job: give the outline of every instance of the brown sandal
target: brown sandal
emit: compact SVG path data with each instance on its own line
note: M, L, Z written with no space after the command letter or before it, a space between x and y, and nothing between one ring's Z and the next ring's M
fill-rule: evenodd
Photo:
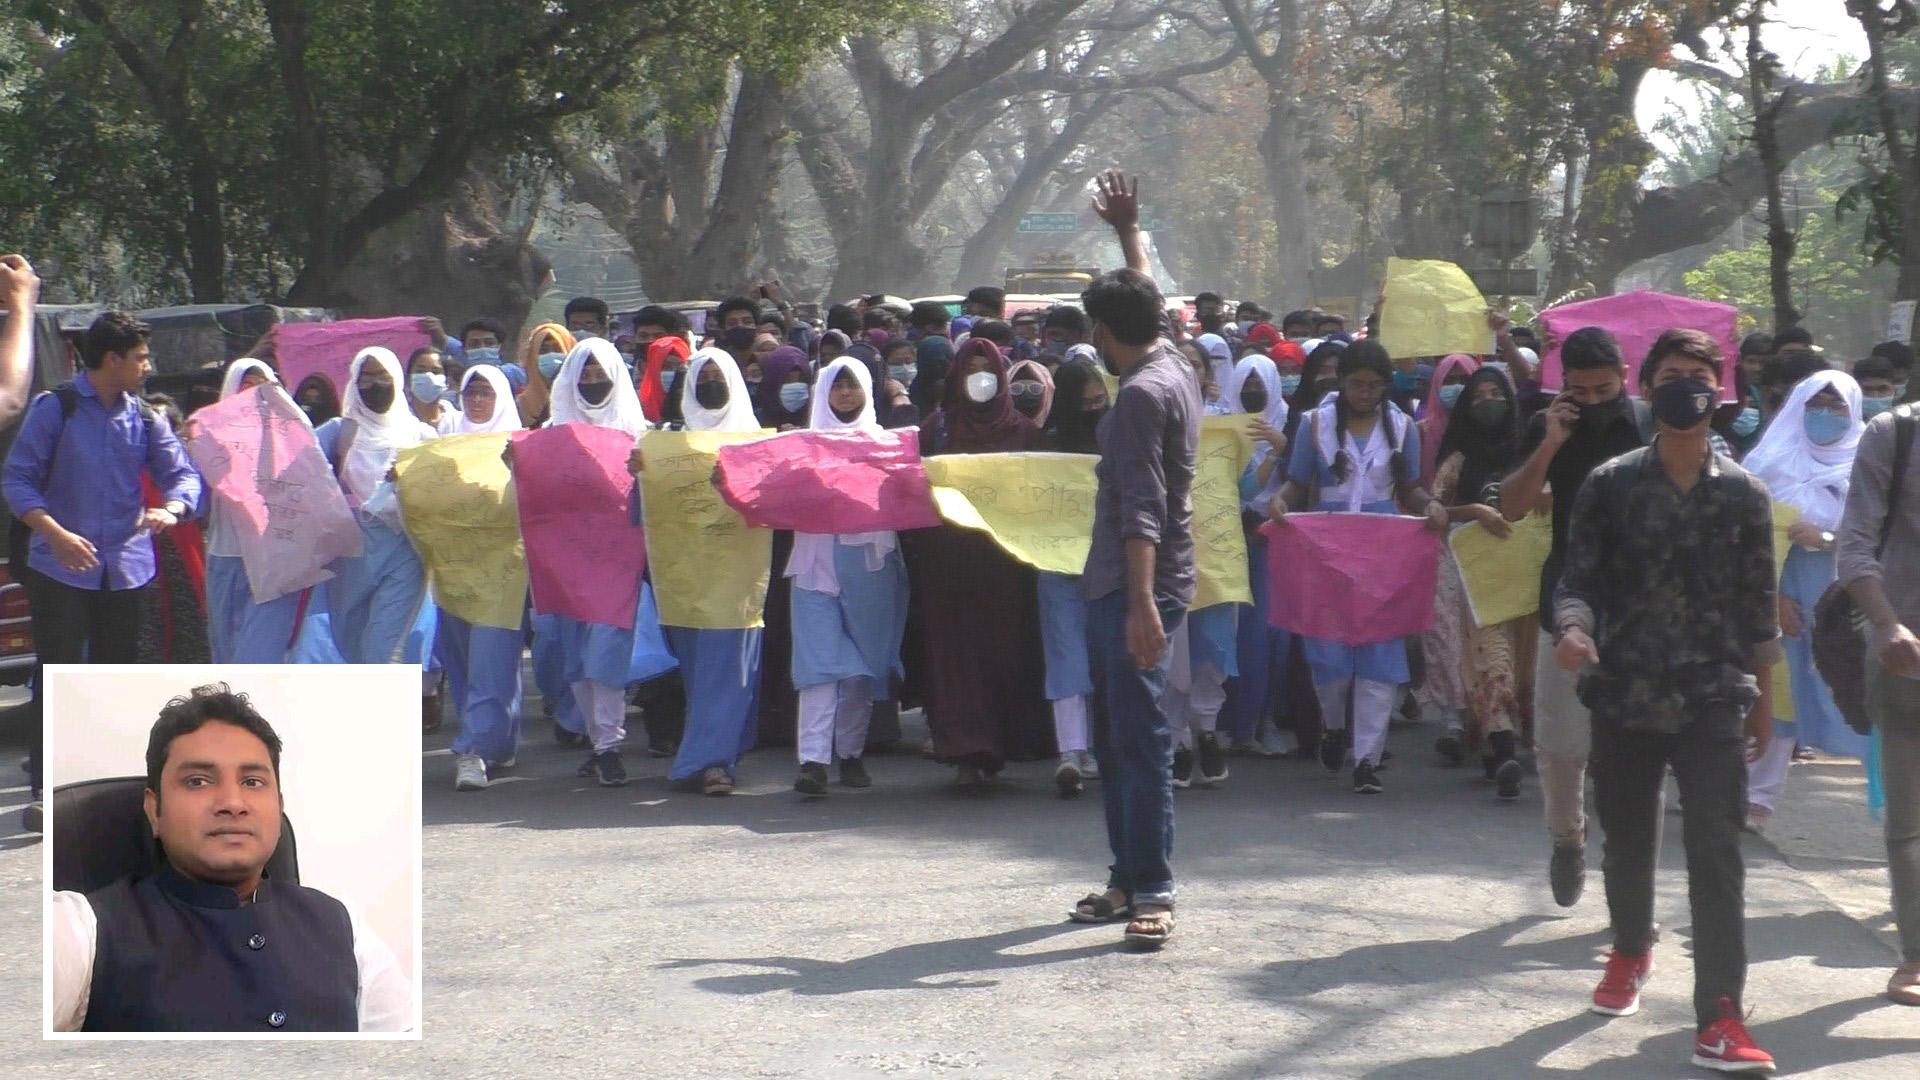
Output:
M1124 935L1127 942L1150 949L1158 949L1171 937L1174 929L1174 916L1171 910L1138 913L1129 921Z

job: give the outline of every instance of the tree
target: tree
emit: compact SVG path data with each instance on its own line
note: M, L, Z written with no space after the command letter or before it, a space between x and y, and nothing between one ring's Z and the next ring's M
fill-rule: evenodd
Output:
M1841 197L1840 210L1864 216L1863 238L1875 262L1892 261L1900 267L1893 298L1899 300L1920 299L1920 131L1909 99L1911 87L1896 85L1910 80L1916 68L1915 28L1920 27L1920 12L1910 0L1848 0L1847 8L1865 30L1868 46L1865 100L1872 117L1859 127L1877 135L1878 153L1865 157L1869 176Z

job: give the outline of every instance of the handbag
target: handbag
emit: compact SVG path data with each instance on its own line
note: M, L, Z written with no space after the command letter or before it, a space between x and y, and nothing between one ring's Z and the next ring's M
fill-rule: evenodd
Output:
M1871 721L1866 705L1866 664L1868 620L1846 588L1836 581L1825 590L1816 603L1810 645L1816 669L1827 685L1838 708L1849 727L1861 735L1870 733ZM1919 421L1913 405L1903 405L1896 412L1894 453L1887 500L1887 513L1880 530L1875 559L1883 558L1894 521Z

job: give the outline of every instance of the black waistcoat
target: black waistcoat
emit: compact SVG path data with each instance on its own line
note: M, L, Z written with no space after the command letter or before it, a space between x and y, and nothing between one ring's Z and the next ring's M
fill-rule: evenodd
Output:
M192 881L164 862L156 875L124 879L86 895L97 920L96 949L84 1031L229 1032L336 1032L357 1030L358 974L350 919L342 903L314 889L262 881L253 903L242 905L232 888Z

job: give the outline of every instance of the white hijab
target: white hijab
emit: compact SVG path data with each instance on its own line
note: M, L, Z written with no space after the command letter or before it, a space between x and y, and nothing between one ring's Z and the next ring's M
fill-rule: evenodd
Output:
M362 507L370 500L392 466L399 450L419 445L431 430L410 411L401 397L406 389L399 362L391 350L376 346L361 350L354 359L347 379L342 418L353 423L351 443L341 469L344 486ZM386 412L376 413L362 401L358 384L360 375L367 363L376 364L388 374L394 388L394 397ZM342 437L347 436L343 424Z
M763 429L754 414L751 398L737 364L730 354L721 349L711 346L700 350L692 356L681 379L682 413L686 429L690 431L757 432ZM696 392L701 372L708 365L715 366L722 372L728 396L726 404L718 410L709 410L698 403Z
M615 346L604 338L591 338L579 342L569 353L553 383L550 426L568 423L583 423L622 431L636 437L650 427L633 386L630 373ZM580 395L578 387L582 371L588 359L596 361L613 382L609 396L599 405L590 404Z
M1784 405L1742 464L1766 484L1773 499L1796 507L1807 521L1827 531L1836 528L1842 515L1857 445L1864 429L1860 388L1855 378L1844 372L1828 370L1814 373L1795 385ZM1816 394L1830 388L1844 400L1850 421L1844 434L1832 444L1819 445L1805 433L1805 406Z
M1247 412L1241 402L1241 392L1250 379L1258 378L1267 389L1268 403L1262 415L1265 422L1277 430L1284 429L1288 416L1288 406L1281 389L1280 377L1276 366L1270 358L1255 353L1249 355L1238 362L1223 385L1226 400L1232 414L1241 414Z
M1235 370L1231 347L1222 336L1211 333L1204 333L1195 338L1194 343L1207 358L1213 382L1224 391L1233 377ZM1229 411L1241 412L1236 402Z
M520 431L522 427L511 387L503 371L493 365L478 365L469 368L463 377L460 388L463 395L468 385L477 379L485 382L494 392L496 400L492 416L484 423L475 423L469 419L469 414L463 409L456 413L452 433L457 434L498 433Z
M209 516L210 527L207 539L207 555L237 557L241 550L238 531L229 514L223 510L220 499L212 500ZM268 365L254 358L242 358L233 362L225 372L219 398L225 400L240 392L242 381L249 372L257 372L265 376L269 385L276 388L280 386L277 376ZM311 428L311 423L302 409L295 412ZM261 466L264 470L269 464L262 456Z
M840 357L822 369L816 381L811 408L810 429L820 431L860 431L878 433L883 430L877 421L870 376L865 364L851 357ZM798 587L829 596L839 596L837 569L834 560L833 535L796 533L786 572ZM882 570L886 558L897 546L897 535L892 531L842 534L838 539L843 546L866 546L866 568L871 571ZM830 400L833 383L843 372L853 375L864 393L865 401L861 410L852 420L841 420L832 410Z
M223 400L232 396L240 391L240 384L248 372L257 372L264 376L269 383L279 386L279 379L269 366L259 360L252 358L241 358L233 362L226 371L219 396Z

